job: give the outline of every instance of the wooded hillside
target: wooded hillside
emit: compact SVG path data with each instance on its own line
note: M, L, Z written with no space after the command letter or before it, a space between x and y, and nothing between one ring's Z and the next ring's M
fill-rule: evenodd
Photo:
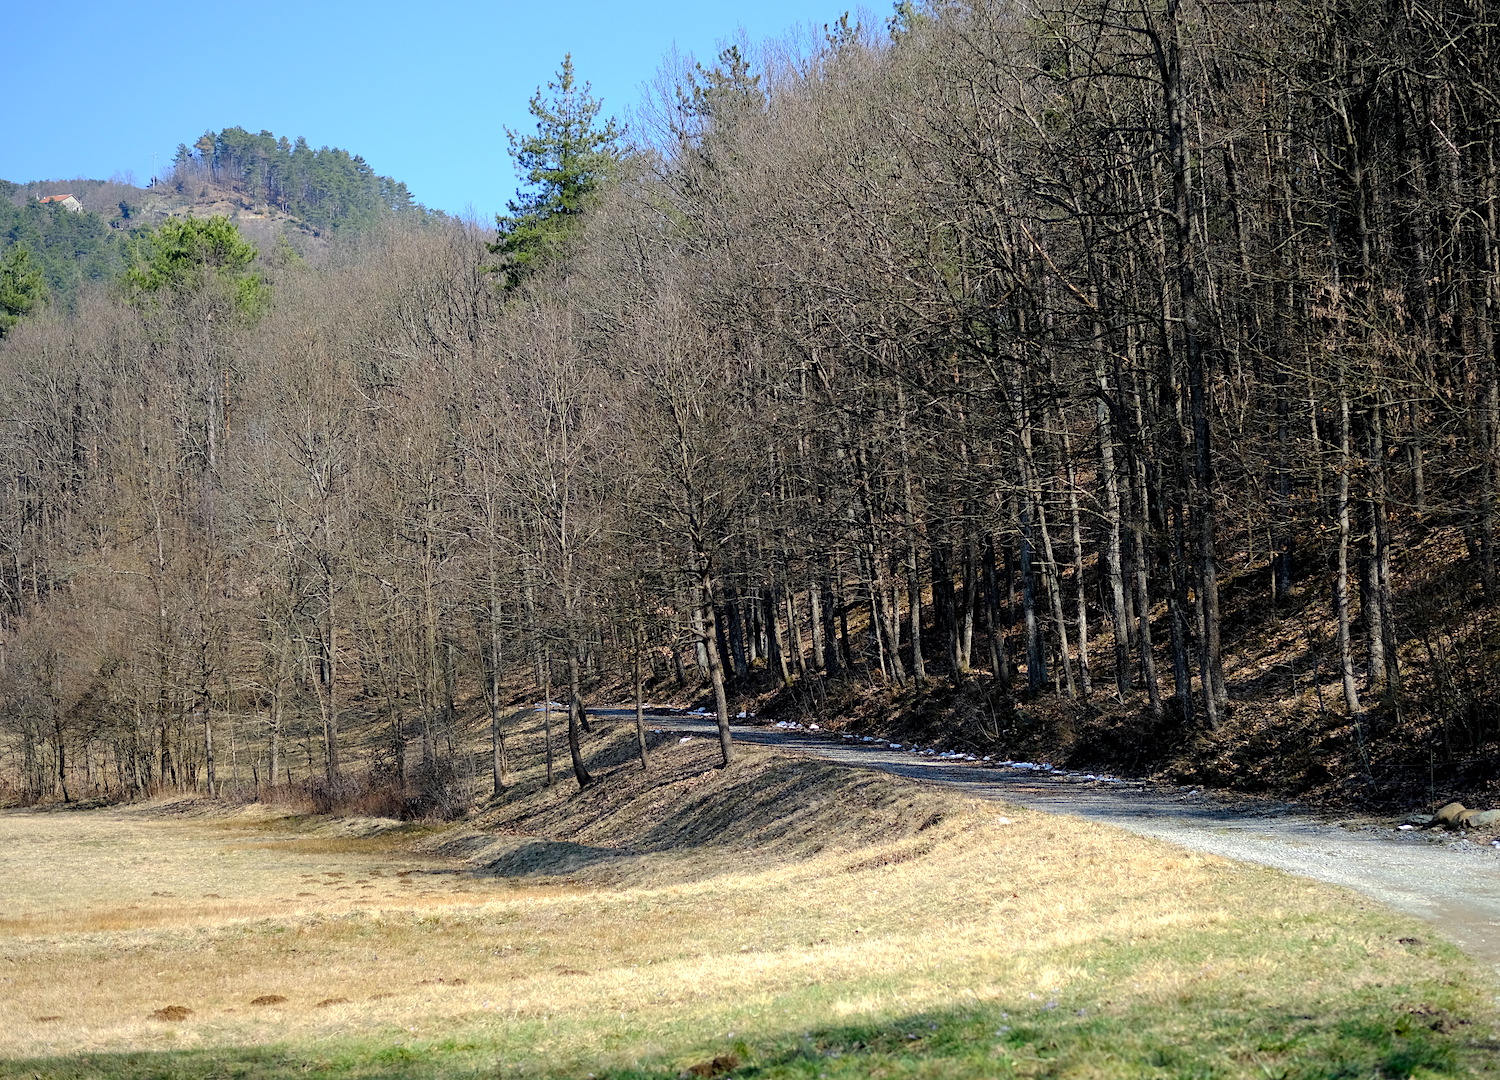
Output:
M1497 752L1500 214L1500 32L1481 0L1375 4L1361 0L972 2L899 7L888 27L833 26L813 54L724 52L716 64L681 70L646 111L649 123L537 261L515 260L517 231L406 229L396 219L317 269L192 259L193 272L90 297L74 317L32 317L0 343L4 766L14 793L30 798L185 787L252 792L312 771L331 792L372 770L400 789L503 787L506 704L548 692L578 707L597 686L706 693L725 724L743 697L782 688L776 707L916 718L968 747L1052 746L1057 753L1255 786L1367 799L1491 784Z
M42 274L47 300L70 310L80 290L116 280L130 263L132 238L170 218L226 216L263 248L285 245L304 256L319 256L333 236L355 237L393 217L418 225L446 218L414 201L404 183L377 174L362 157L337 148L311 149L304 138L277 138L265 130L253 136L240 127L200 136L195 150L179 145L171 174L139 187L132 176L116 176L107 181L80 179L18 183L0 179L0 261L10 260L23 247ZM76 197L81 209L41 200L67 193Z

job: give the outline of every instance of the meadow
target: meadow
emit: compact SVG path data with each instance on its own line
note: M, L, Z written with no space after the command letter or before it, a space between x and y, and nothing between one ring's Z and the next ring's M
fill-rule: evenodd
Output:
M1425 927L1344 891L1057 816L968 800L897 778L745 747L733 768L715 771L710 741L656 735L649 774L630 761L632 734L601 729L587 745L602 782L583 792L524 770L514 791L453 825L310 816L294 806L225 806L187 799L130 807L0 813L0 1077L681 1077L1433 1077L1495 1074L1500 1020L1486 975Z

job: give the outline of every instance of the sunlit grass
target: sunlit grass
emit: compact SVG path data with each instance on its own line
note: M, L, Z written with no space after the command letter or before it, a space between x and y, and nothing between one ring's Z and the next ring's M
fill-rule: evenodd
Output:
M170 818L129 811L0 815L0 865L8 902L0 933L0 1076L674 1076L693 1066L759 1076L1463 1076L1492 1066L1496 1017L1475 970L1428 932L1345 892L1060 817L965 803L890 777L860 778L758 849L670 839L698 834L672 814L743 809L738 835L771 836L775 803L756 804L748 792L775 788L804 808L815 799L804 764L752 750L726 775L705 768L708 747L665 746L651 779L623 769L607 793L529 792L526 806L492 810L511 835L498 838L476 828L391 830L349 838L320 820ZM509 877L468 872L529 844L540 855L624 848L631 833L667 839L650 850ZM620 809L612 825L595 824L587 799L607 799ZM171 1003L193 1010L179 1022L148 1018ZM261 995L285 996L283 1004L251 1005ZM467 862L435 853L463 849Z

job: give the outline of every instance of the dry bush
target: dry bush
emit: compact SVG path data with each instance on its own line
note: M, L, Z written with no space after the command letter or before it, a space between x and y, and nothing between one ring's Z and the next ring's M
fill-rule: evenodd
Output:
M312 812L321 815L352 815L362 817L379 817L410 821L451 821L463 815L472 805L471 786L454 762L445 758L420 765L404 780L392 769L378 765L368 770L312 779L302 786L305 801Z

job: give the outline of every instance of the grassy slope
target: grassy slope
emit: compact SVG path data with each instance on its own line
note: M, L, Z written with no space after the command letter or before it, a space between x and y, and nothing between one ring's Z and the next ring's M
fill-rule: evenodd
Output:
M605 732L589 741L605 782L579 797L566 784L545 791L531 769L515 796L452 830L280 817L262 810L219 818L161 809L0 815L0 869L10 902L0 929L0 1077L674 1076L693 1066L761 1077L1226 1076L1465 1076L1492 1066L1497 1017L1472 966L1421 928L1340 891L1054 816L977 805L888 776L834 769L747 748L732 770L712 771L712 744L661 737L649 778L630 764L630 738ZM166 1003L194 1009L179 1023L147 1019ZM284 1004L250 1006L260 994L284 995Z

